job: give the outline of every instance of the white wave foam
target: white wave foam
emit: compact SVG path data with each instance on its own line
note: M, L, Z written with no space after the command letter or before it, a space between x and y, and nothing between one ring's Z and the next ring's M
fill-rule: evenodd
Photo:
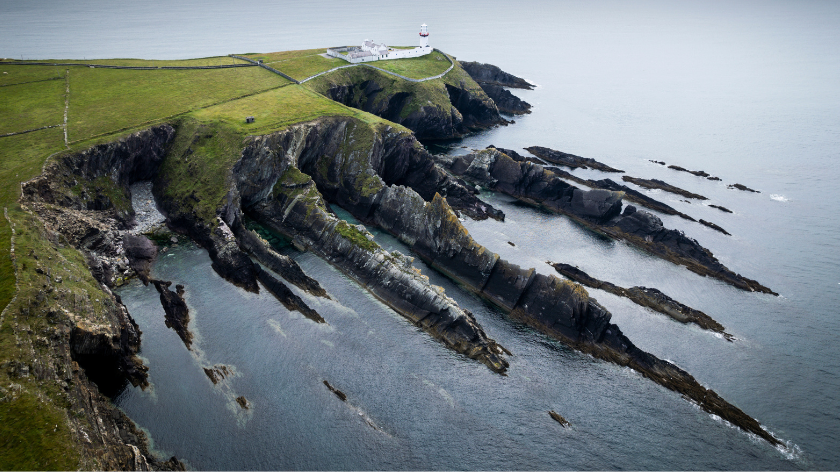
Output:
M783 195L779 194L771 194L770 197L773 200L781 202L788 202L789 200L788 198Z

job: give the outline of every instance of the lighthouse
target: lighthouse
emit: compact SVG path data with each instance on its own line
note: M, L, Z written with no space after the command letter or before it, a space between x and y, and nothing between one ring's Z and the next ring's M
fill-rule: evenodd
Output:
M428 38L429 34L427 30L427 26L426 24L422 24L420 28L420 47L423 48L427 48L428 46Z

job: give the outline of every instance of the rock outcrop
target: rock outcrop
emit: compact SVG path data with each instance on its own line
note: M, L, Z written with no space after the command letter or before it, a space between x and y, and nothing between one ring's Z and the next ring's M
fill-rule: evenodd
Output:
M191 350L193 336L187 327L190 320L189 314L189 310L183 298L184 288L182 285L176 285L176 293L168 289L172 282L152 279L151 282L159 293L160 301L165 313L165 322L166 326L174 330L184 343L187 349Z
M531 105L527 102L512 94L512 93L501 86L497 85L479 83L482 89L494 102L500 112L512 115L522 115L531 113Z
M645 179L637 178L624 175L626 176L622 176L622 180L633 183L642 187L650 189L658 189L689 198L701 200L709 200L706 197L680 188L667 183L661 180L655 179Z
M567 183L541 166L530 162L517 162L497 149L487 149L471 154L453 157L437 157L438 162L454 174L517 198L521 201L569 216L588 228L616 239L622 239L661 258L686 267L690 270L701 275L714 277L742 290L776 294L772 290L753 280L734 273L719 262L709 250L704 248L695 240L687 237L680 231L665 228L661 220L653 214L638 210L630 204L622 209L622 193L603 190L583 191Z
M738 183L731 185L727 187L731 189L736 189L749 192L756 193L760 193L760 191L755 190L748 187L744 185Z
M611 283L594 278L576 267L561 263L550 263L558 272L571 280L587 286L603 290L616 295L628 298L639 305L647 307L666 315L682 323L693 323L704 329L720 333L729 341L733 339L731 335L725 332L725 328L703 312L684 305L674 300L655 288L640 287L622 288Z
M704 171L692 171L679 166L673 165L669 165L668 168L675 170L692 174L701 177L707 178L708 180L712 180L719 181L720 178L712 176Z
M580 168L585 169L590 168L606 172L620 173L625 172L602 163L594 159L581 157L576 155L538 146L532 146L525 149L536 156L548 162L559 165L565 166L571 168Z
M242 158L254 161L237 163L237 170L274 168L280 174L270 191L252 187L246 193L239 187L242 206L251 217L274 230L295 240L297 245L313 251L339 267L381 299L457 351L482 361L499 372L508 366L499 356L503 349L486 337L469 312L461 309L439 289L429 286L420 275L410 269L410 263L402 254L383 252L363 226L355 226L332 217L321 194L341 205L358 218L375 224L404 242L428 264L493 303L514 318L581 351L635 369L647 377L697 403L701 408L775 444L780 442L762 428L758 422L701 385L688 373L635 347L610 320L611 314L594 301L580 285L517 267L473 241L442 195L427 201L409 187L381 183L360 191L355 179L336 170L345 169L351 156L344 152L326 152L321 142L338 138L334 132L312 136L319 125L301 125L268 137L254 138ZM355 173L362 175L382 167L373 149L353 157ZM578 210L591 219L603 218L613 205L589 205L584 197ZM251 185L257 178L247 173L235 175L240 185ZM518 166L534 166L527 162L517 163L496 150L488 150ZM472 168L492 178L493 167ZM314 171L302 178L300 169ZM610 194L599 200L610 201Z
M623 199L646 207L647 208L666 214L679 216L684 219L692 221L697 221L690 216L685 214L662 202L652 198L625 185L620 184L610 179L594 180L580 178L564 170L550 166L544 166L545 169L564 179L576 182L594 189L599 189L625 193Z
M418 139L427 140L451 139L463 136L472 131L487 129L493 126L507 124L507 120L501 117L495 103L475 81L456 63L455 67L441 79L422 82L410 82L367 67L353 67L334 71L307 82L307 86L330 99L351 107L363 110L404 126L414 132Z
M494 65L476 62L460 62L461 66L474 80L480 84L487 84L513 88L517 88L530 90L535 87L525 80L503 71L498 67Z

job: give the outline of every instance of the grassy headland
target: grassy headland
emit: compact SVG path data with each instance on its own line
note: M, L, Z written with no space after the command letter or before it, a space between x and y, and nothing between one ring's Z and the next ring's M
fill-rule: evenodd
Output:
M265 134L325 116L350 116L359 127L388 125L409 132L398 125L356 109L349 108L260 67L188 70L137 70L76 67L0 64L0 134L15 133L51 125L56 127L0 138L0 210L6 209L15 231L15 263L11 257L12 227L4 217L0 223L0 308L6 311L0 322L0 364L35 365L57 354L37 339L56 330L45 313L63 309L61 299L86 300L84 313L75 313L93 322L100 321L106 300L80 252L52 237L38 218L20 206L20 183L39 175L50 156L79 151L98 143L116 140L133 132L162 123L170 123L178 130L159 173L177 184L169 187L170 197L194 203L196 213L206 221L212 221L226 191L230 168L237 161L248 136ZM0 386L18 385L13 396L1 391L0 411L0 469L65 469L97 467L83 458L68 425L85 414L71 409L67 390L54 381L16 376L6 369L0 370ZM251 55L292 76L301 79L347 62L318 55L325 49ZM149 61L133 59L73 61L53 61L146 67L217 65L243 62L226 57L176 61ZM449 67L447 61L408 59L388 62L399 74L431 76ZM45 285L44 264L51 266L54 291L44 299L39 295ZM67 106L67 145L64 136L65 102ZM365 244L352 230L348 228L347 236ZM244 116L256 116L256 123L245 124ZM433 80L422 86L435 87Z

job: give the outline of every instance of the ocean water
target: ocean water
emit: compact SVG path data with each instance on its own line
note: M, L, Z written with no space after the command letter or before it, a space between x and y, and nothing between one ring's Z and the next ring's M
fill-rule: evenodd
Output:
M723 226L732 237L676 217L662 216L664 223L697 239L730 268L779 292L779 297L742 292L616 242L599 238L561 216L538 212L490 192L481 196L506 212L507 221L464 221L475 240L513 262L552 274L546 261L573 263L596 277L621 285L655 287L721 322L738 340L734 344L595 289L589 293L612 312L614 321L639 347L674 362L752 416L789 445L783 452L732 428L630 370L585 357L507 318L416 261L416 265L475 316L488 334L514 353L507 378L447 350L313 254L289 252L334 297L331 301L300 295L330 323L321 326L285 309L268 294L247 294L215 276L205 251L184 244L162 256L153 269L155 276L185 285L197 340L191 353L165 324L156 291L135 281L120 293L144 333L142 354L150 368L151 390L126 389L115 401L150 435L161 454L174 454L199 469L840 469L840 350L836 333L840 332L840 206L836 201L840 145L840 4L834 2L420 2L373 8L341 2L180 2L33 2L1 2L0 56L32 58L131 57L168 59L353 44L367 38L392 44L414 44L419 23L429 24L430 43L462 59L490 62L539 85L534 91L512 91L535 106L532 113L508 125L455 142L453 154L493 145L517 149L535 144L598 159L635 177L658 178L710 198L705 204L654 191L651 195L688 214ZM235 375L214 387L200 369L219 363L233 366ZM718 183L651 163L650 158L721 177ZM566 430L548 417L547 410L557 411L573 424ZM324 387L324 379L348 395L344 404ZM382 245L409 252L389 236L376 233ZM574 171L583 178L616 178L596 171ZM761 191L755 194L726 188L736 182ZM233 402L241 394L253 404L247 412ZM709 207L709 203L730 208L732 215Z

